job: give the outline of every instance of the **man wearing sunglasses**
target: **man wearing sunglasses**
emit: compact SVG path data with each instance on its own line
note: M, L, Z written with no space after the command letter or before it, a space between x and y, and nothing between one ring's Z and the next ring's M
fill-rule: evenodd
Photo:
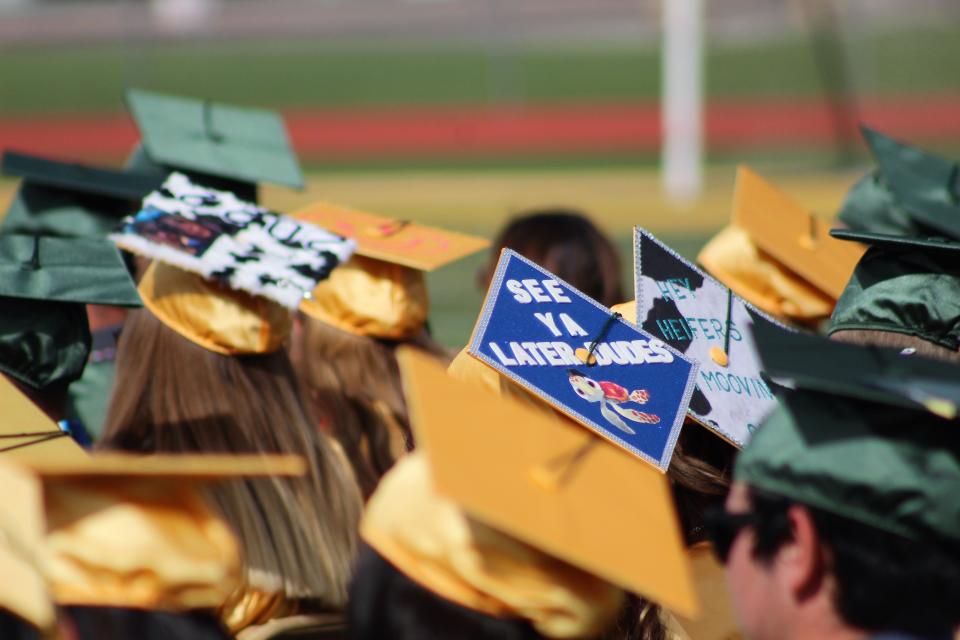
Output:
M708 528L718 557L726 566L727 582L744 636L752 640L951 639L960 624L960 420L940 418L919 407L908 409L902 399L880 402L875 388L859 397L799 389L788 391L781 398L781 405L754 437L737 461L734 484L724 508L708 515ZM940 381L945 385L960 386L960 368L952 379Z

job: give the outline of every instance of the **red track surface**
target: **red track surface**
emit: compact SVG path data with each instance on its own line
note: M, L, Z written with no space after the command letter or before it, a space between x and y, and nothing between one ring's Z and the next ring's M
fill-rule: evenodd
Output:
M555 106L540 105L479 107L409 107L385 110L328 110L290 111L285 114L294 145L302 157L330 161L373 158L410 158L515 154L570 154L620 152L654 152L659 148L660 130L659 107L654 103L605 103ZM833 127L827 105L815 99L803 97L742 101L716 101L707 106L706 132L711 150L730 151L740 149L827 145L833 138ZM126 154L137 139L136 129L125 113L77 116L0 118L0 147L68 158L120 158ZM860 120L891 134L915 141L960 140L960 93L865 100L860 105Z

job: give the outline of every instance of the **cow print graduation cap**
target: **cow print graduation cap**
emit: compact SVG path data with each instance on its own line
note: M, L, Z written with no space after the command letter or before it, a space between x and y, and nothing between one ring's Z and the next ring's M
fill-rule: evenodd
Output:
M755 323L765 323L783 331L793 331L757 309L719 282L680 256L639 226L634 232L635 286L637 312L636 325L700 364L695 389L688 411L690 417L738 447L744 446L754 431L776 405L772 384L762 371L761 362L749 329Z

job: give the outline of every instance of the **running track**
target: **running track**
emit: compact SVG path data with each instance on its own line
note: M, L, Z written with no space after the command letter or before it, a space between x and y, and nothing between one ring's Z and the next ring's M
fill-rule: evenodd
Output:
M659 107L654 103L600 103L596 104L471 107L407 107L388 110L333 110L287 111L285 115L294 146L302 157L322 161L527 154L652 153L659 149L660 129ZM815 99L801 97L743 101L714 101L706 109L706 130L711 151L829 145L833 138L833 127L827 105ZM117 159L125 156L138 137L132 121L123 113L70 116L0 118L0 148L18 149L55 157ZM941 94L864 100L859 110L861 120L890 134L918 142L960 142L960 94Z

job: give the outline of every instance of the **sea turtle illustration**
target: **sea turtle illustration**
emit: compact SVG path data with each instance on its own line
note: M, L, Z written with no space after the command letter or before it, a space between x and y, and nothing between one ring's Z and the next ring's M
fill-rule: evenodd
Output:
M637 432L625 424L621 417L638 423L649 424L656 424L660 422L660 417L655 414L639 411L633 408L623 406L626 402L631 401L638 404L644 404L649 401L650 395L648 391L639 389L628 393L627 389L616 383L609 381L595 381L579 371L574 369L568 370L570 384L577 394L589 402L595 402L600 404L601 415L609 422L625 433L632 434Z

